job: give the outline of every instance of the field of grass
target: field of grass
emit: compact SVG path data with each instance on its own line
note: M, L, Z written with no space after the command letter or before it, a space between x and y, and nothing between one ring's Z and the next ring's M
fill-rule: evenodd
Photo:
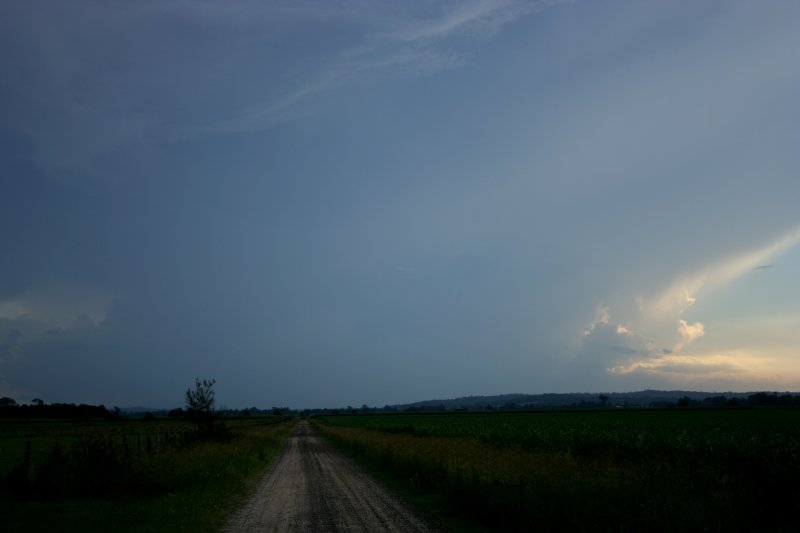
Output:
M217 439L194 439L192 426L180 420L132 421L0 421L0 531L219 531L230 514L249 492L277 454L295 422L273 417L244 417L239 420L227 420L230 432ZM25 456L29 441L31 450L27 466Z
M335 443L404 484L409 491L429 495L433 504L457 514L468 514L486 529L525 531L530 530L793 530L800 508L800 409L779 409L685 410L606 410L587 412L404 414L333 416L318 420L318 429Z

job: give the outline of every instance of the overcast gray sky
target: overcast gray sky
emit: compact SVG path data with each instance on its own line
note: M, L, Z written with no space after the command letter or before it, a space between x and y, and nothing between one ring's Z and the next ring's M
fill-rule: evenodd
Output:
M0 393L15 399L177 407L195 377L217 378L217 400L228 407L378 405L473 394L652 389L800 390L800 55L800 3L793 1L513 1L100 1L78 0L0 3Z

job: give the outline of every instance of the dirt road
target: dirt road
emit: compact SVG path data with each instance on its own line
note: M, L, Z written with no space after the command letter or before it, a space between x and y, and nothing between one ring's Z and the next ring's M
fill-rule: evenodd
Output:
M249 502L232 517L225 530L229 532L321 532L358 531L426 532L433 530L394 496L389 493L349 460L336 451L315 433L307 421L300 421L281 455L261 482Z

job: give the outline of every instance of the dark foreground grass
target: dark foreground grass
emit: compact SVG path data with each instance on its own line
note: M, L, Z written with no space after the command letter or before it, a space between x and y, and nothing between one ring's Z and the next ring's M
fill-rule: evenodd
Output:
M800 511L799 421L797 409L731 412L642 412L493 414L460 416L335 417L317 426L324 435L373 469L393 478L409 494L416 494L416 504L443 512L439 518L454 531L465 527L449 521L453 514L468 518L484 530L513 531L759 531L794 531Z
M194 531L219 531L230 515L252 489L279 451L295 422L287 421L269 423L235 428L225 437L202 440L190 439L167 446L159 452L139 458L119 459L104 456L101 444L108 441L93 435L77 442L82 446L68 448L61 458L40 460L30 465L25 479L11 472L6 476L0 501L0 532L66 531L129 531L133 532ZM91 448L100 458L81 462L79 453L94 442L100 448ZM115 474L109 477L102 469L110 470Z

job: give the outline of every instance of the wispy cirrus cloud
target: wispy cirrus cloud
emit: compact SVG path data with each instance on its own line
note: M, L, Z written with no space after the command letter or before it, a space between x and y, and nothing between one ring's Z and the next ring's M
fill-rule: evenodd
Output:
M308 74L308 80L272 101L259 102L227 120L209 124L192 133L221 134L266 129L291 118L293 109L312 96L368 76L407 76L430 75L464 65L466 60L463 40L488 39L507 24L561 1L478 0L470 2L444 3L436 13L419 15L412 10L402 13L397 12L370 19L367 12L353 12L352 16L362 21L371 20L360 36L358 44L338 51L327 64Z
M476 0L467 2L458 2L446 5L438 15L420 20L404 21L399 24L400 27L383 35L389 40L417 43L432 42L456 35L489 35L497 31L504 25L521 17L548 6L564 2L552 1L547 2L535 1L501 0Z
M92 172L98 161L120 150L145 150L149 147L191 138L266 130L297 117L312 97L370 76L409 76L428 75L464 64L472 45L494 34L504 26L553 2L508 0L478 0L470 2L421 3L299 2L256 2L240 0L221 6L206 2L132 3L121 9L88 2L72 2L67 13L56 2L49 11L18 10L7 5L0 9L0 29L13 48L22 52L0 62L13 81L8 87L32 87L36 90L6 94L0 86L0 108L7 126L31 140L38 165L53 176Z

